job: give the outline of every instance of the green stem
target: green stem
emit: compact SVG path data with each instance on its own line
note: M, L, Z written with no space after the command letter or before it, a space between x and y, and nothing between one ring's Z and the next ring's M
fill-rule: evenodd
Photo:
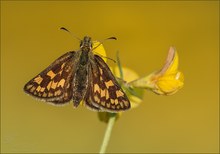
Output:
M117 62L120 74L120 78L123 79L124 79L122 68L119 56L119 51L117 51L117 56L116 54L117 60Z
M104 138L102 143L101 148L99 153L101 154L105 153L107 147L111 134L112 129L115 122L116 116L115 112L114 114L113 112L109 118L108 124L105 132Z

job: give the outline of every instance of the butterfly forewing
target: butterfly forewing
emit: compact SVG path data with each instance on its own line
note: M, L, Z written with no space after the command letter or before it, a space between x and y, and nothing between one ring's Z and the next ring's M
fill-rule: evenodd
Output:
M102 58L97 55L94 55L94 59L91 63L89 81L89 92L87 92L86 101L86 105L87 103L90 108L92 104L94 107L91 108L96 109L98 109L96 110L115 112L122 111L126 110L130 108L130 103L126 95L120 86L111 72L109 68Z
M56 103L56 104L68 102L72 97L72 92L71 88L72 86L70 80L74 79L73 78L74 64L73 60L75 53L74 51L70 51L72 52L68 52L56 60L48 67L31 80L24 86L24 91L29 94L37 98L50 102Z

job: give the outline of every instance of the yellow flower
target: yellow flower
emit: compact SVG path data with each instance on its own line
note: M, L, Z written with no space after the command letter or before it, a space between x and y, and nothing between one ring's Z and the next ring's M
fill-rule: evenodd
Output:
M151 74L147 76L136 80L129 83L129 85L134 87L141 88L149 89L156 93L156 94L165 95L171 95L175 93L184 86L184 78L183 73L178 70L178 66L179 62L178 59L178 55L174 48L172 47L170 47L166 61L162 69L159 71L152 73Z

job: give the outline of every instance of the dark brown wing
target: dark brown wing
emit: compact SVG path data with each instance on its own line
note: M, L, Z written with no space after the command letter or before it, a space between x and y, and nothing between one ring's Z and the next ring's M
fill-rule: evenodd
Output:
M55 104L62 104L69 101L72 97L72 92L71 88L72 88L71 82L73 78L73 72L75 68L74 58L75 52L71 51L72 52L68 52L57 59L49 66L44 70L27 83L24 87L24 91L28 94L37 98L44 101L51 102Z
M116 80L114 76L107 65L103 60L102 58L97 55L94 55L94 60L91 60L89 80L88 90L85 99L86 105L91 108L95 110L113 112L117 112L126 110L130 108L130 104L129 100L119 84Z

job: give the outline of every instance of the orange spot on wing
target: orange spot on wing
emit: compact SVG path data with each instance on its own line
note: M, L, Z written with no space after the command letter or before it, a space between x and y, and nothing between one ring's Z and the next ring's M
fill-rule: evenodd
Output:
M49 75L52 80L56 75L52 70L51 70L47 73L48 77Z
M124 94L121 90L117 90L119 91L116 91L116 96L119 97L124 96Z
M57 87L61 86L63 88L64 87L65 79L61 79L57 86Z
M106 87L109 88L110 86L114 86L113 82L112 81L112 80L107 81L109 82L105 82Z
M40 75L38 76L34 79L34 83L35 81L38 85L39 84L42 82L43 79Z

